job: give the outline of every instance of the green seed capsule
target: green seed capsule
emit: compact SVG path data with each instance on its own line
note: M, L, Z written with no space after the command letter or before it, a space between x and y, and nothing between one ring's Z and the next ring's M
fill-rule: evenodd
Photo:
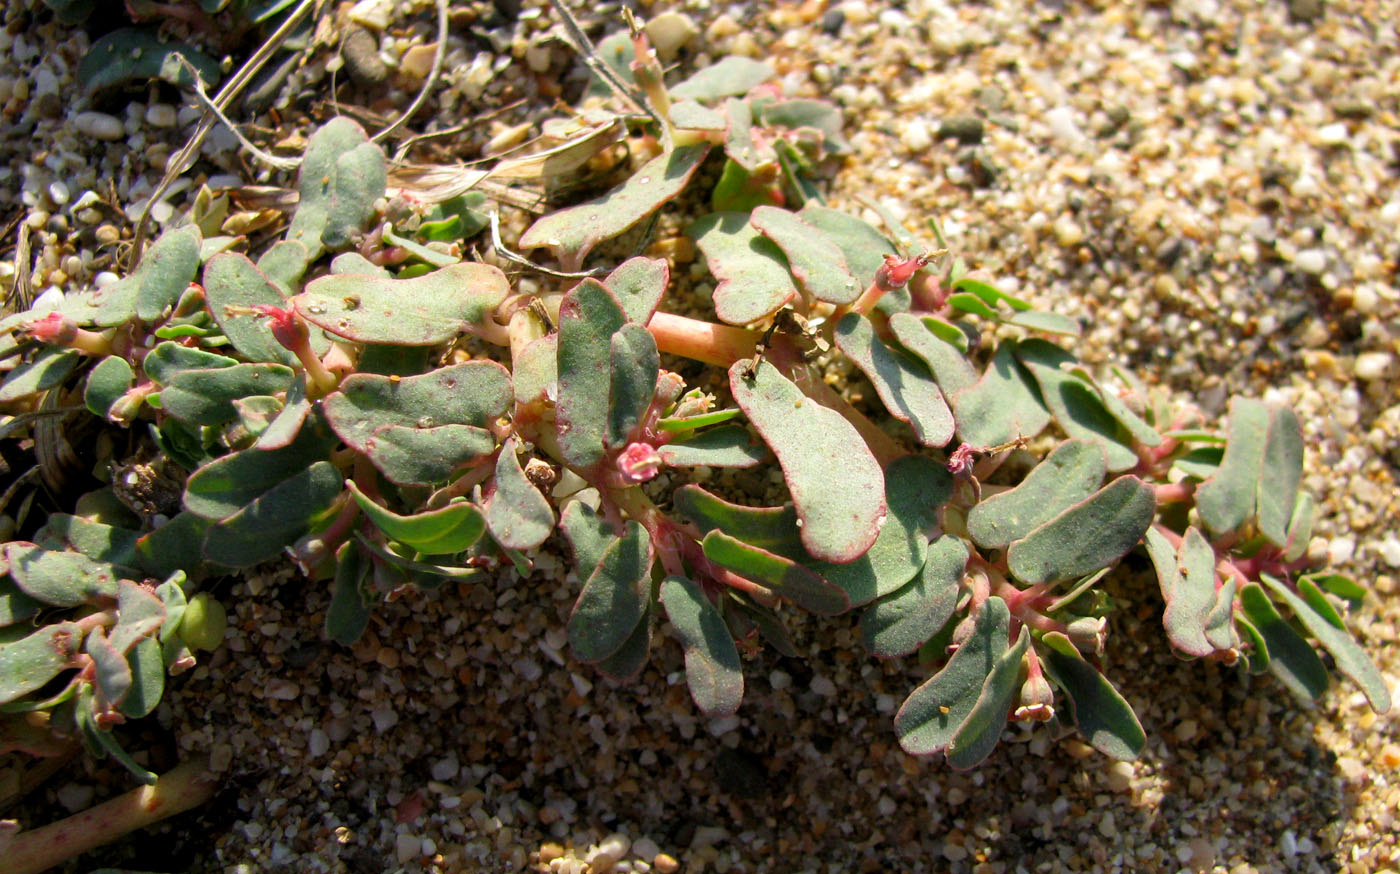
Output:
M180 636L191 649L211 651L218 647L224 636L227 626L227 618L225 608L207 593L199 593L188 601L179 630Z

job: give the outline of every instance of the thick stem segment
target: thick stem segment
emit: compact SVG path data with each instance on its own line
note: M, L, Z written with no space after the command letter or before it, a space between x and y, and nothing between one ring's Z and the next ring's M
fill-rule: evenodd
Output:
M727 368L736 361L751 357L761 336L760 332L742 328L712 323L663 312L655 312L647 326L654 338L660 351Z
M11 874L37 874L76 856L107 844L129 833L203 804L213 796L217 782L209 772L203 757L181 764L149 786L143 786L63 820L16 835L5 849L5 870Z

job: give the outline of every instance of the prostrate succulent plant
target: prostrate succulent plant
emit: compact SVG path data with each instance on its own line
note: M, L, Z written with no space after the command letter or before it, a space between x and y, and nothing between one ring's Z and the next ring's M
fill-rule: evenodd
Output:
M252 261L197 208L189 224L164 232L126 279L5 320L13 367L0 394L16 411L79 395L93 415L148 431L159 461L186 475L177 502L147 501L121 480L83 500L79 514L53 517L32 541L7 544L0 593L0 690L8 734L44 751L31 711L112 751L111 726L154 705L163 668L188 664L188 649L217 639L191 622L188 580L288 555L333 590L325 632L345 644L362 634L375 603L402 588L470 578L489 586L506 564L528 574L532 553L560 528L582 585L566 631L575 658L618 680L641 674L664 618L681 649L695 706L710 717L735 712L743 696L742 656L760 643L796 656L782 619L791 608L831 617L859 607L863 645L878 658L916 657L933 672L897 712L894 731L911 754L943 752L956 768L982 762L1012 719L1075 729L1105 755L1131 759L1145 743L1137 716L1105 676L1105 573L1143 544L1161 580L1168 642L1178 653L1270 672L1307 702L1328 682L1311 636L1381 711L1390 705L1385 683L1343 626L1340 608L1364 591L1339 575L1309 572L1312 501L1299 491L1303 438L1290 410L1236 398L1223 434L1121 371L1101 380L1049 337L1074 338L1079 326L1002 292L889 222L889 234L823 204L811 174L845 147L833 106L779 96L765 64L729 58L668 89L641 34L604 42L616 87L632 104L595 122L634 129L639 169L607 194L541 217L520 240L577 272L605 242L644 222L714 170L713 211L688 226L716 280L714 324L663 309L671 282L666 261L638 256L556 289L518 295L499 268L464 260L451 235L480 231L471 202L431 208L385 193L385 157L354 123L336 118L312 135L300 172L299 203L284 237ZM691 482L660 496L647 485L664 469L757 467L778 464L791 500L778 506L750 507ZM731 408L664 368L667 354L726 369ZM871 384L870 418L824 378L838 355Z

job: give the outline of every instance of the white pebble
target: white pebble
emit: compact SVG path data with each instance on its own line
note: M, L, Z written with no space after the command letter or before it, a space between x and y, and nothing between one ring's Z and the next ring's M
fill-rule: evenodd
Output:
M932 133L928 124L924 119L916 117L905 125L901 138L902 144L911 152L922 152L930 148L933 142Z
M70 192L68 186L61 181L57 180L49 184L48 189L50 197L56 205L61 207L68 203L70 196Z
M738 728L741 722L740 717L736 714L710 720L707 727L708 732L713 736L718 737L728 733Z
M393 0L361 0L349 10L349 18L356 23L375 30L382 30L388 26L393 9Z
M1378 550L1381 557L1389 566L1396 568L1400 568L1400 540L1393 535L1388 537L1380 543Z
M1354 367L1354 373L1357 378L1368 381L1379 379L1390 373L1392 369L1392 356L1386 352L1366 352L1357 356Z
M177 119L177 113L175 107L169 104L161 103L149 104L145 114L145 120L150 126L161 128L169 128L175 126Z
M434 780L441 782L447 782L456 777L459 772L460 766L458 761L454 756L436 761L430 766L430 774Z
M266 689L267 697L279 700L288 701L295 700L300 694L300 688L297 683L279 678L274 678L268 682Z
M109 114L92 111L77 113L73 120L73 124L79 133L99 139L110 141L121 139L126 134L121 120Z
M57 790L57 798L60 804L71 813L75 813L87 809L91 804L95 793L94 786L87 784L81 784L73 782L69 782Z
M699 34L699 29L688 15L679 12L669 11L658 15L646 23L645 32L653 47L662 58L671 58Z
M1348 141L1349 134L1345 123L1338 122L1325 125L1317 130L1316 137L1318 145L1332 147L1343 145Z
M1291 858L1297 854L1298 850L1297 839L1292 829L1283 831L1279 841L1279 849L1283 856L1287 858Z
M312 730L309 736L308 749L309 755L313 758L317 758L323 755L328 751L330 744L330 738L324 730L318 728Z
M1294 265L1300 270L1312 275L1319 275L1326 268L1326 257L1324 251L1317 249L1306 249L1298 252L1294 260Z
M631 854L635 857L649 862L655 858L661 851L659 845L654 841L648 837L643 837L632 843L631 848Z
M626 835L619 833L613 833L600 842L587 858L590 874L603 874L613 868L627 853L631 846L630 840Z
M1064 145L1076 145L1085 138L1074 118L1073 110L1067 106L1058 106L1044 113L1043 118L1050 128L1052 135Z
M773 670L769 676L769 684L773 690L782 690L790 687L792 682L791 676L785 672L780 670Z
M810 683L810 688L812 692L825 697L830 697L835 695L837 690L833 681L824 675L819 674L814 675Z
M406 864L418 858L422 848L421 838L410 834L399 834L396 838L396 851L397 859L400 864Z
M1343 564L1350 561L1355 553L1356 545L1355 540L1349 537L1340 537L1331 539L1328 550L1330 562L1334 564Z
M383 733L394 727L399 721L397 714L389 705L385 704L378 707L372 711L371 716L374 726L379 733Z

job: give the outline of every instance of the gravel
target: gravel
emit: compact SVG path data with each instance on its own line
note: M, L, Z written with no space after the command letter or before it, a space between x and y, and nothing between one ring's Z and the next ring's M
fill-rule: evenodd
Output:
M661 641L640 681L620 688L568 659L561 632L580 583L548 549L531 575L408 595L386 606L354 649L320 642L329 592L278 569L218 589L232 616L227 644L168 692L153 724L183 753L208 752L230 777L221 802L165 826L161 853L183 853L190 871L866 872L887 870L1052 871L1394 872L1400 863L1400 715L1374 716L1352 686L1339 684L1315 711L1299 707L1271 680L1169 656L1153 582L1135 562L1112 580L1111 673L1146 725L1149 745L1136 763L1108 763L1075 738L1060 741L1014 726L986 766L966 774L898 750L889 713L923 675L912 661L878 662L861 655L853 617L793 623L803 660L761 653L748 663L745 705L721 731L697 714L684 687L680 649ZM686 13L663 26L687 67L734 53L770 59L790 91L840 102L857 153L831 185L835 204L860 210L857 196L878 200L919 233L937 216L951 245L1011 292L1090 324L1079 353L1090 364L1123 363L1218 414L1233 391L1293 404L1303 420L1308 448L1305 484L1320 502L1319 548L1373 591L1353 622L1394 690L1400 677L1396 476L1400 435L1400 302L1395 273L1400 254L1400 54L1397 3L1218 0L1148 4L940 3L673 4L657 1L647 14ZM91 104L72 80L87 39L13 3L0 34L0 207L30 234L33 293L98 281L131 231L121 211L143 202L198 115L164 94ZM546 117L577 67L549 33L551 13L531 1L511 20L489 3L458 3L437 105L410 126L444 128L525 97L527 103L466 131L444 155L471 155L493 137ZM389 119L410 100L417 81L398 72L406 54L436 38L431 2L362 0L349 13L378 49L357 35L356 90L339 97ZM307 132L307 108L329 95L328 63L341 49L328 42L268 93L267 129ZM169 220L210 176L229 173L277 184L286 178L244 163L231 136L210 141L194 178L167 198ZM104 764L73 763L43 791L54 810L93 789L100 800L127 785ZM93 855L87 866L160 867L132 841ZM14 249L4 249L0 280L15 276ZM30 101L42 88L63 101Z

